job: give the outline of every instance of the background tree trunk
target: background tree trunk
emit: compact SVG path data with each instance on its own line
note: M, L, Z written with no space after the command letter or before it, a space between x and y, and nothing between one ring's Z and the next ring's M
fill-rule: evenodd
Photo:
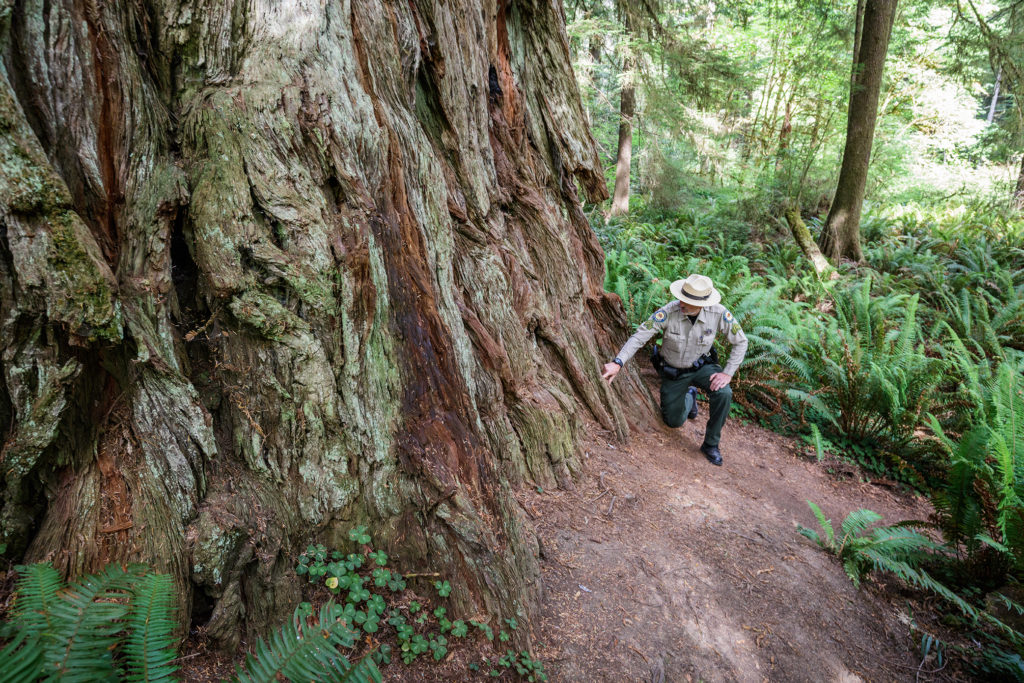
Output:
M859 225L877 113L884 63L896 9L897 0L866 0L858 5L858 25L862 26L856 32L846 144L835 196L818 241L821 251L834 262L843 257L859 262L863 257L860 242ZM859 19L863 10L863 22Z
M632 124L635 111L635 69L632 58L627 58L624 65L624 78L620 93L620 112L615 181L612 206L610 211L611 215L622 215L628 213L629 207L632 142Z
M1000 92L1002 73L1002 69L1000 65L997 70L993 91L988 112L986 119L986 124L991 125L994 121L995 115L998 103Z
M786 202L783 206L783 213L793 235L794 239L805 255L811 262L819 279L826 274L836 274L818 248L800 214L799 205L794 202Z
M263 631L296 601L295 549L313 539L345 547L348 529L363 522L404 571L436 569L452 577L461 614L482 611L525 619L539 592L536 540L510 490L520 482L568 486L580 464L576 440L586 416L624 439L627 420L597 369L626 334L620 302L603 294L603 255L581 210L577 181L592 202L606 198L603 177L571 72L560 4L554 0L418 0L162 1L113 3L96 0L3 0L0 6L0 427L4 432L0 535L15 558L52 561L67 574L93 570L109 561L142 560L174 575L185 612L231 647L243 631Z
M1018 178L1015 186L1014 197L1014 204L1018 210L1024 210L1024 156L1022 156L1020 168L1018 174Z

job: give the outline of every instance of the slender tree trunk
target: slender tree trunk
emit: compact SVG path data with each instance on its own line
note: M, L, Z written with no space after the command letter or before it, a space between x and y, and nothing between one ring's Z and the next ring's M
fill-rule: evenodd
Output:
M1020 168L1014 194L1015 207L1020 210L1024 210L1024 156L1022 156Z
M783 206L784 216L798 245L810 261L819 279L825 274L831 272L832 276L836 274L818 248L800 214L799 205L791 201Z
M994 87L989 109L986 120L989 125L993 123L1000 93L1002 70L1001 65L997 70Z
M629 207L632 142L632 127L635 110L635 64L631 58L625 61L624 70L624 80L621 88L620 99L620 118L617 153L615 182L611 215L620 215L628 213Z
M0 425L3 434L0 539L17 560L49 560L70 575L114 561L142 560L172 574L181 588L183 612L229 646L280 618L298 598L295 550L312 539L344 546L349 528L363 522L404 571L435 569L454 579L458 612L527 617L540 592L535 536L510 490L521 481L568 486L580 463L575 441L586 415L624 438L627 420L597 369L626 330L621 304L603 294L603 256L581 209L577 180L594 202L607 195L572 73L560 5L551 1L309 0L153 0L143 3L15 0L0 7Z
M818 242L823 253L835 262L844 257L858 262L863 259L860 241L859 224L874 133L884 63L896 8L896 0L860 0L863 4L863 19L855 40L855 46L846 142L836 193Z

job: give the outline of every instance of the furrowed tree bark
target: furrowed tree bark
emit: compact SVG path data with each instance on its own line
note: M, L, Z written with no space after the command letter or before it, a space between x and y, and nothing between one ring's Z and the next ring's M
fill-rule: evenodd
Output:
M635 111L635 89L634 74L635 66L631 57L625 60L623 81L620 93L620 111L615 180L612 205L610 215L622 215L628 213L629 207L632 144L632 124Z
M835 262L842 258L861 261L863 257L860 241L859 224L876 121L879 96L885 59L897 4L896 0L862 0L858 5L858 28L855 39L846 143L835 196L818 241L819 246L826 257Z
M581 209L577 185L595 202L608 194L572 76L560 4L554 0L248 1L173 0L109 3L93 0L0 0L0 428L4 433L0 538L15 559L52 561L69 575L97 569L108 561L143 560L176 577L184 611L229 647L281 618L297 599L296 549L313 539L344 548L348 529L363 522L404 571L438 570L453 580L457 611L527 618L540 590L536 539L511 491L522 482L569 487L580 466L577 438L586 418L625 438L628 418L600 376L599 364L626 334L622 304L602 293L603 255Z

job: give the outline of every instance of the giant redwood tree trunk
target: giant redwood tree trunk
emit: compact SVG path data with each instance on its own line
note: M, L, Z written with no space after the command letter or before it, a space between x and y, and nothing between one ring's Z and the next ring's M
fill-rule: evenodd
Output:
M897 0L859 0L857 12L850 99L846 142L835 196L818 241L824 255L836 262L842 257L857 261L863 260L859 227L870 157L877 117L878 102L885 60L896 10Z
M140 560L175 575L186 612L229 645L237 641L239 622L260 632L296 600L295 548L313 539L341 546L350 527L364 522L405 571L435 569L455 578L461 608L524 618L538 595L537 544L510 489L521 481L568 486L580 462L575 441L586 418L624 437L627 422L597 369L622 339L622 307L602 294L603 256L580 209L579 187L595 202L607 194L571 71L559 0L126 0L0 0L0 428L3 432L1 538L15 559L50 560L70 574L95 569L109 561Z

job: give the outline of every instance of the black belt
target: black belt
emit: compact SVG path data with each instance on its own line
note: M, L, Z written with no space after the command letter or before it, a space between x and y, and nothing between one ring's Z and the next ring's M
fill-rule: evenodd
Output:
M661 355L659 346L655 345L651 355L651 362L657 372L662 379L676 380L685 375L695 372L707 363L717 363L717 355L714 350L697 358L693 363L692 367L686 368L678 368L665 363Z

